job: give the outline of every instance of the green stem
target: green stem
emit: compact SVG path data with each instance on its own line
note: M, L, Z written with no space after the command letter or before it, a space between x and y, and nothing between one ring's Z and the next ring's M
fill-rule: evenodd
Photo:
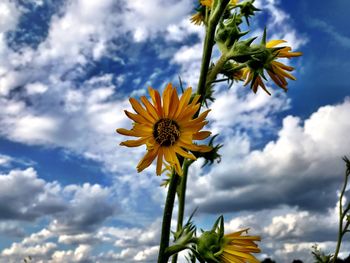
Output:
M216 27L229 1L230 0L223 0L220 6L214 10L209 19L207 30L204 43L202 60L200 74L197 91L197 94L201 95L200 102L202 102L206 93L206 84L208 71L211 57L212 53L212 49L214 44L214 40Z
M181 178L180 188L179 195L178 215L177 224L177 231L180 231L183 225L184 214L185 206L186 190L187 180L188 170L189 166L193 163L193 160L186 160L184 161L183 170L183 175ZM172 258L172 263L176 263L178 255L176 253Z
M343 197L347 186L348 177L346 174L343 187L340 195L339 202L339 222L338 235L337 244L334 256L332 262L335 263L337 259L340 250L342 239L344 234L343 229L343 220L346 214L347 213L343 213L343 204L342 206L343 201Z
M231 79L229 78L225 78L223 79L215 80L210 83L217 83L221 82L228 81Z
M179 176L174 172L170 180L169 187L166 199L163 216L162 228L160 244L158 259L158 263L165 263L168 261L168 257L166 254L166 250L169 245L170 230L171 226L171 221L175 198L177 185L178 184Z
M228 59L228 57L224 54L221 55L221 56L209 73L207 79L207 84L209 85L214 82L217 76L220 72L224 66Z

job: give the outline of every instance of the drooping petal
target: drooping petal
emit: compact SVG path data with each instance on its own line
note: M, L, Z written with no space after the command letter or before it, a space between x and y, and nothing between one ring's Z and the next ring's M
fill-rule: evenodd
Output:
M203 152L208 152L212 150L212 147L205 145L201 145L189 144L184 142L180 140L178 143L179 146L192 151Z
M136 147L140 146L144 144L146 144L146 143L149 138L147 136L146 138L142 138L137 140L128 140L120 143L120 145L130 147Z
M211 135L211 132L209 131L199 131L201 132L197 132L193 134L193 139L196 140L203 140L205 139Z
M176 146L174 150L175 150L175 152L186 158L193 160L194 160L198 159L192 154L185 151L180 147Z
M157 164L156 169L156 173L157 175L161 175L162 171L163 159L163 147L159 147L158 153Z
M129 130L121 128L117 129L116 131L120 134L128 136L141 137L147 137L151 135L151 133L147 131L143 130L132 130L134 129Z
M157 155L159 147L155 147L154 149L147 151L146 155L143 157L137 166L137 171L140 172L149 166L153 161Z

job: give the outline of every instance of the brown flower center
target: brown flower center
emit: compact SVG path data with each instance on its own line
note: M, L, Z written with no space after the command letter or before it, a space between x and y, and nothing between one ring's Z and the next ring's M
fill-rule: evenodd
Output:
M180 132L178 124L173 120L165 118L161 119L155 123L153 130L153 135L157 143L161 145L162 146L170 146L174 144L178 139L180 136Z

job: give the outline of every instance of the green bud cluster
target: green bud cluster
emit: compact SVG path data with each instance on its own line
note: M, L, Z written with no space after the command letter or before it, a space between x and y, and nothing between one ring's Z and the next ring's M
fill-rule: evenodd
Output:
M235 15L225 21L221 21L218 28L216 33L215 40L218 46L222 53L224 53L232 47L235 42L248 33L248 31L242 32L240 31L239 26L242 22L241 16L239 15Z
M223 248L225 244L224 233L224 221L223 216L220 216L216 221L213 226L213 227L210 231L206 231L202 233L197 242L197 249L198 253L202 258L208 262L219 263L218 256L220 256L223 251Z
M249 26L249 17L256 15L253 13L257 11L261 11L260 9L256 8L253 4L255 0L247 0L237 5L239 8L240 6L240 11L242 16L245 17L247 23Z
M198 253L200 254L203 259L209 262L215 262L219 263L221 262L216 259L215 254L216 254L220 252L222 244L221 243L222 237L218 236L220 235L214 231L207 231L202 233L202 235L198 238L197 249Z
M199 158L201 157L205 159L205 162L202 167L203 167L209 163L210 165L214 163L214 161L220 162L221 160L221 155L218 153L220 148L224 145L220 144L218 144L214 145L214 142L215 138L219 135L214 135L209 142L209 146L213 147L212 148L212 150L208 152L191 152L196 156L194 157Z

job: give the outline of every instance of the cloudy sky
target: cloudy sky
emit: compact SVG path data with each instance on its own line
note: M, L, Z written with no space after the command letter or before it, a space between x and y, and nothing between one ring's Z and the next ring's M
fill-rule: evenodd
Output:
M131 127L122 110L130 108L127 97L144 95L149 85L161 91L169 81L177 85L179 74L186 86L196 87L199 69L203 35L202 28L188 23L196 1L180 0L174 4L164 0L98 0L0 0L0 262L18 262L30 254L36 262L155 262L165 190L159 186L163 178L154 176L154 165L138 175L135 166L145 150L118 147L124 138L114 132L117 127ZM267 83L273 96L260 91L256 95L241 85L235 85L230 89L219 85L216 90L216 100L211 106L209 129L220 134L217 141L224 144L221 162L203 170L201 160L191 167L188 183L187 216L199 206L194 221L200 228L209 228L218 215L224 214L227 232L250 226L251 232L262 236L260 259L270 256L278 262L290 262L296 258L310 261L310 247L316 242L326 251L332 251L335 245L337 221L336 212L337 191L342 183L344 167L341 157L350 154L349 121L350 105L348 77L350 73L350 39L347 14L350 2L338 0L322 4L318 1L257 0L256 5L265 11L257 15L251 35L260 37L264 26L268 27L268 38L286 39L293 49L304 52L303 57L292 60L297 81L290 83L288 94ZM342 257L350 251L350 242L344 244Z

